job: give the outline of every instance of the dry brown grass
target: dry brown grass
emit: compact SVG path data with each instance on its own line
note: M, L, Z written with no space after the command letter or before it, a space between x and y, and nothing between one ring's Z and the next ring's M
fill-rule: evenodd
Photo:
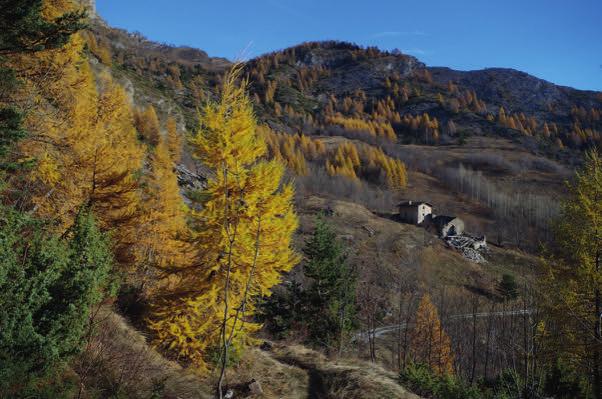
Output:
M96 316L97 334L91 341L87 349L73 366L80 376L85 376L83 394L87 398L110 397L117 395L130 398L149 398L154 393L164 398L195 399L212 398L213 375L202 377L172 361L168 360L147 344L147 340L122 317L107 307L103 307ZM235 397L274 399L279 398L295 399L316 398L413 398L395 383L395 376L379 367L360 363L345 362L337 364L331 362L319 353L300 346L276 345L274 351L264 351L251 347L237 365L228 370L227 384L235 390ZM263 390L263 395L250 395L246 388L252 379L259 381ZM325 390L323 395L314 395L316 379L322 380Z
M320 353L300 345L289 345L282 343L273 343L271 349L266 351L255 348L249 349L237 365L229 369L227 375L227 385L234 390L234 398L267 399L380 399L420 399L415 395L408 392L398 384L396 374L374 364L355 359L332 360ZM249 393L248 386L252 380L259 381L263 390L263 394L253 395Z
M136 330L122 317L108 307L102 307L95 318L96 334L89 342L83 354L79 356L73 367L83 380L85 397L111 397L117 394L131 398L149 398L154 393L162 395L166 398L197 399L210 398L209 389L205 381L191 371L185 369L175 362L166 359L149 345L143 334Z
M404 399L420 398L407 391L396 382L396 375L377 365L356 360L348 360L330 361L324 355L299 345L286 346L276 345L273 351L273 356L281 362L292 364L308 372L310 379L307 398L320 398L333 399L337 398L356 399L391 399L395 398Z
M275 344L272 350L266 352L256 348L248 349L238 364L228 370L227 385L234 390L236 398L292 399L318 398L363 398L419 398L397 384L395 374L375 365L356 360L331 361L320 353L298 345ZM148 398L155 394L167 399L195 399L212 398L213 375L202 377L172 361L166 359L148 345L145 337L123 318L108 307L103 307L97 315L98 328L96 336L74 366L79 375L84 375L84 397L93 398L115 396L133 398ZM251 395L246 387L254 379L260 382L263 390L262 395Z
M316 197L310 197L305 199L300 210L301 228L296 240L297 247L301 248L304 242L312 232L316 213L323 211L329 211L328 221L348 247L350 263L358 270L360 282L369 283L387 303L387 310L391 317L398 305L399 287L420 292L429 292L438 298L443 290L447 301L461 307L467 303L466 299L474 292L480 292L487 295L494 295L495 287L505 272L519 277L524 274L532 274L537 258L519 251L492 247L486 255L487 263L479 264L468 261L459 252L449 248L439 238L420 227L402 223L374 214L359 204ZM298 267L290 277L303 283L304 279ZM457 308L453 311L462 313L465 309ZM393 322L385 317L384 324Z
M282 398L299 399L307 398L309 379L307 372L297 367L284 363L280 362L272 357L271 353L255 348L248 348L240 362L234 367L228 370L227 381L227 385L234 388L236 397L272 399ZM263 395L251 395L245 392L249 384L253 380L258 381L261 385L263 391Z

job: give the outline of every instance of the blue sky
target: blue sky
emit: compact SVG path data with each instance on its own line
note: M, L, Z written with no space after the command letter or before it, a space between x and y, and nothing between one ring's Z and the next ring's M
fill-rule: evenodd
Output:
M152 40L179 45L188 45L207 51L209 55L230 58L250 58L306 41L333 39L350 41L363 45L375 45L384 49L398 48L405 53L413 55L430 66L445 66L462 70L469 70L490 67L508 67L518 69L555 83L585 89L602 91L602 0L596 0L410 0L149 0L97 0L97 12L113 26L141 32Z

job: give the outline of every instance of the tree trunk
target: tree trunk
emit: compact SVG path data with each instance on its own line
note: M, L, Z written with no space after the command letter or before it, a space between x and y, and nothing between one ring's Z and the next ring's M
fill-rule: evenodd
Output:
M487 380L488 376L489 357L490 353L490 345L491 333L493 325L493 313L495 306L493 302L490 309L490 312L487 329L486 345L484 365L484 379Z
M471 374L470 381L471 385L474 381L477 361L476 354L476 328L477 320L476 316L477 308L477 301L476 298L473 302L473 309L472 316L473 320L472 337L472 357Z
M601 327L600 323L601 313L601 296L600 289L596 285L595 294L595 333L594 331L595 340L593 350L593 363L594 392L596 399L602 399L602 379L600 373L600 351L601 333L600 329ZM599 272L600 260L600 254L596 254L596 276Z
M409 339L409 324L411 320L411 306L413 298L413 292L410 298L409 297L407 308L405 320L405 324L403 342L403 360L402 365L405 369L407 362L408 353Z

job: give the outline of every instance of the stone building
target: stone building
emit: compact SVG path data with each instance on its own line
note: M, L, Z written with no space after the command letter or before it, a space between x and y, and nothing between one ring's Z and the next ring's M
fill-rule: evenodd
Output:
M453 216L437 215L439 216L435 216L431 219L431 223L436 227L438 233L441 237L445 237L459 235L463 234L464 230L464 222L460 218Z
M425 220L429 218L432 213L433 206L429 203L421 201L414 201L410 200L408 201L404 201L398 204L399 214L400 220L406 223L415 224L422 224Z
M440 215L433 214L433 205L427 202L421 201L415 201L409 200L398 203L399 215L399 220L410 224L421 225L430 230L434 230L443 238L450 236L459 235L463 234L464 230L464 222L459 218L454 216Z

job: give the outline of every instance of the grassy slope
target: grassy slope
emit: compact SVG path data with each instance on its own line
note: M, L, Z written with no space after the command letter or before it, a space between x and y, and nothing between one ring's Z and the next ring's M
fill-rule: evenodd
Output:
M301 230L297 240L298 246L311 233L315 215L320 212L332 211L328 219L339 235L349 245L351 262L358 267L361 276L389 282L381 286L388 291L394 292L396 282L395 278L406 279L416 278L416 284L430 290L444 285L452 287L461 295L464 288L477 282L480 288L491 290L503 273L521 274L523 265L532 267L537 259L522 252L491 246L486 256L487 264L477 264L469 261L456 251L446 247L443 241L420 227L397 222L386 217L382 217L355 203L312 196L303 200L300 206Z
M409 393L395 382L396 376L378 366L357 360L331 361L319 353L298 345L288 345L275 344L270 352L252 348L248 350L238 364L228 370L227 383L235 392L235 397L260 398L268 399L285 398L289 399L382 398L414 399L419 397ZM155 393L165 398L196 399L212 398L211 387L215 385L215 375L200 377L175 362L167 360L148 345L146 338L121 316L105 307L97 315L99 334L80 361L87 360L79 365L90 367L90 378L85 381L86 391L102 397L118 393L133 398L149 398ZM248 391L248 383L254 379L260 382L263 391L263 395L251 395Z

